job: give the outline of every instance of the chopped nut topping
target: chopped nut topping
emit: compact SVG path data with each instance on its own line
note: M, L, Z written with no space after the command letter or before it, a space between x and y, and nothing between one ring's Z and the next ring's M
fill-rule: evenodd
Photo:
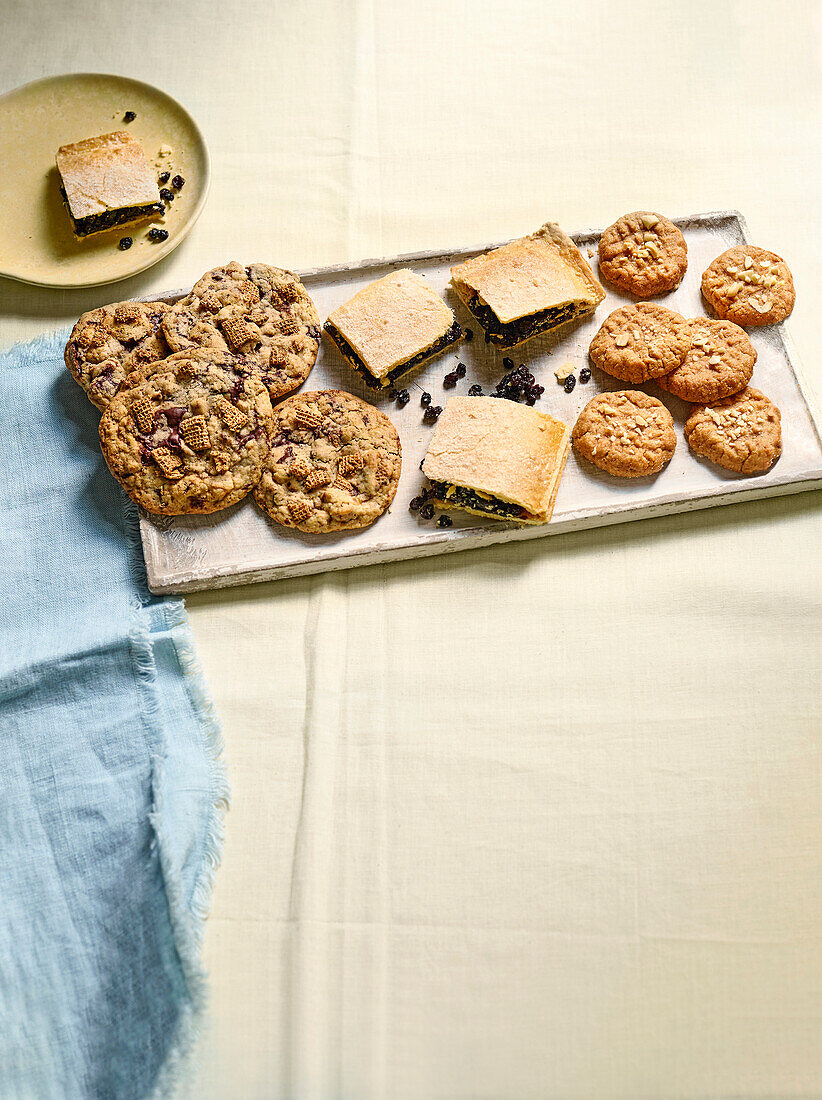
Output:
M752 257L749 255L745 255L744 260L744 267L747 269L751 268L753 263Z
M736 296L742 288L742 282L734 282L727 287L725 292L727 296L732 297Z
M576 365L572 361L567 361L560 366L559 366L553 371L558 381L562 382L569 376L573 374Z
M620 347L621 348L627 346L629 342L629 337L626 333L622 333L617 336L616 337L614 342L616 347Z
M719 354L711 355L708 361L710 365L718 365L722 363L722 358Z
M657 216L653 214L641 214L640 219L643 225L647 229L652 229L657 225L659 220Z

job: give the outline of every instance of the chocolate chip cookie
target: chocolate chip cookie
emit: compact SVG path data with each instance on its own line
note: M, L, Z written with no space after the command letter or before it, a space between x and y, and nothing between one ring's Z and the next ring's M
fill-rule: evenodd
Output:
M401 468L401 445L396 429L385 414L347 392L333 390L302 393L287 399L275 408L270 433L270 451L254 496L258 504L277 523L311 533L323 533L368 526L388 508L396 492Z
M83 388L96 407L103 410L119 388L127 374L139 367L141 363L164 358L171 353L161 328L162 321L170 307L165 303L124 302L105 306L84 313L74 326L64 351L65 363L75 379Z
M751 377L757 354L746 333L738 326L729 321L698 318L691 320L691 348L681 365L668 374L656 380L661 387L688 402L709 404L738 392L746 386Z
M702 278L702 294L717 316L743 326L757 326L774 324L783 321L792 311L795 301L795 290L791 272L784 260L775 253L750 245L731 248L716 258L705 271Z
M676 442L672 416L661 402L640 391L604 392L593 398L582 411L572 431L572 443L577 452L604 471L615 476L629 478L645 476L657 473L666 465L674 453Z
M247 267L231 261L228 265L208 271L195 285L190 294L175 304L164 319L163 330L173 352L199 347L215 348L254 361L266 384L272 401L278 400L302 384L312 369L318 353L320 334L320 320L314 305L299 279L290 272L263 264L253 264Z
M748 387L742 391L713 405L696 407L684 425L685 438L693 451L726 469L745 474L762 473L770 468L782 453L781 418L778 407L758 390Z
M622 216L601 235L599 246L599 268L602 275L615 286L640 298L654 297L674 289L679 285L687 269L687 246L683 234L675 224L661 215L646 211L638 211Z
M589 351L592 362L603 371L623 381L637 384L669 373L681 364L690 350L691 342L689 322L679 314L655 303L640 303L623 307L610 314L592 341Z
M110 470L134 501L150 512L165 515L214 512L240 501L257 483L268 448L267 430L272 413L268 392L258 373L230 354L213 348L175 354L131 375L106 408L99 427L102 451Z

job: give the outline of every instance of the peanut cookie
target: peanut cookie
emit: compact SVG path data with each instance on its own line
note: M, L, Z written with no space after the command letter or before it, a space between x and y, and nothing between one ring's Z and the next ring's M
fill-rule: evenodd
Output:
M311 533L323 533L368 526L388 508L395 494L401 470L401 446L396 429L385 414L347 392L333 390L302 393L286 400L275 408L270 434L270 452L254 495L258 505L277 523Z
M268 392L258 373L228 353L204 349L175 354L132 375L108 405L99 426L102 451L110 470L134 501L150 512L165 515L215 512L241 500L257 483L268 448L267 430L272 413Z
M261 263L245 267L232 261L226 266L210 270L195 284L190 294L173 306L164 320L164 333L173 352L199 347L215 348L253 361L266 383L272 401L276 401L302 384L309 375L317 356L320 337L320 320L314 304L296 275Z
M742 390L751 378L757 354L746 334L740 327L728 321L698 318L691 320L691 348L682 364L670 373L655 380L661 387L685 401L704 404L715 402Z
M683 234L673 222L659 214L645 211L638 211L622 216L601 235L599 246L599 266L601 274L612 284L640 298L654 297L674 289L679 285L687 269L687 246Z
M743 326L769 325L783 321L792 311L795 300L795 291L791 272L784 260L775 253L750 245L731 248L716 258L705 271L702 278L702 294L717 316Z
M637 384L669 373L681 364L690 350L691 342L689 322L679 314L654 303L640 303L623 307L610 314L592 341L589 351L590 358L597 367L620 380Z
M67 367L98 409L103 410L119 388L127 374L139 367L141 363L161 359L170 353L160 325L170 307L165 303L124 302L101 307L83 314L75 324L65 348L64 357Z
M572 431L572 442L578 453L606 472L615 476L629 478L645 476L657 473L665 466L674 453L676 442L672 416L661 402L640 391L616 391L598 394L583 409Z
M694 409L684 426L685 438L693 451L726 469L740 473L762 473L770 468L782 453L780 410L761 391L748 387L740 392L711 406L700 406Z

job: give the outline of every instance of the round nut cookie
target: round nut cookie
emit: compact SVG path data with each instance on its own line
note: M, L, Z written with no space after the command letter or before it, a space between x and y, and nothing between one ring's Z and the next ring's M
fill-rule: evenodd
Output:
M164 358L170 351L160 326L170 306L161 302L125 302L104 306L84 313L74 325L64 352L66 366L97 408L103 410L120 387L125 377L143 363Z
M270 451L254 496L258 504L277 523L311 533L323 533L368 526L390 506L396 491L401 469L401 445L396 429L384 413L345 391L330 390L302 393L287 399L275 408L270 434Z
M683 234L673 222L659 214L646 211L637 211L623 216L602 233L599 244L599 269L603 276L615 286L640 298L650 298L675 289L680 283L687 269L687 246Z
M694 409L684 426L685 438L693 451L726 469L740 473L760 473L769 469L782 453L780 412L776 405L761 392L749 386L743 391L711 406L701 406Z
M102 452L112 473L134 501L150 512L163 515L213 512L230 506L246 496L259 479L264 459L268 452L268 426L273 412L267 390L257 371L245 368L233 355L215 350L197 350L173 355L131 375L106 408L99 427Z
M791 272L784 260L775 253L750 245L731 248L716 258L705 271L702 278L702 294L717 316L743 326L769 325L783 321L792 311L795 301L795 290Z
M682 364L670 373L655 380L661 387L683 400L694 403L709 404L738 392L744 388L750 380L757 357L757 353L743 329L729 321L704 318L691 319L691 348Z
M690 324L679 314L655 303L639 303L620 308L609 315L592 341L589 351L590 358L597 367L620 380L636 384L668 374L682 363L691 348Z
M671 414L660 401L640 391L627 391L603 392L592 399L582 411L572 431L572 442L577 452L610 475L627 478L639 477L657 473L668 463L676 447L676 437Z
M299 387L308 376L316 360L320 339L320 320L315 306L299 279L293 273L263 264L253 264L247 267L231 261L228 265L208 271L195 285L190 293L171 308L163 323L165 336L173 352L199 347L214 348L253 360L268 387L271 400L275 401Z

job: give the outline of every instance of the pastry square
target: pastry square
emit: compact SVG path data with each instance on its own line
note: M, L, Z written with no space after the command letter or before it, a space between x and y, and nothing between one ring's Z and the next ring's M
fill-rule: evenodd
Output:
M400 269L364 287L329 315L324 327L327 334L357 373L372 387L388 387L400 376L460 341L463 332L452 312L421 276L407 269Z
M537 334L552 330L569 321L593 313L605 296L605 292L571 239L558 225L549 222L530 235L468 260L451 268L451 282L457 294L485 331L486 342L505 348L512 347Z
M119 131L94 137L59 147L56 156L57 168L61 178L61 191L72 222L75 235L80 238L115 227L135 222L164 212L156 180L147 162L141 144L125 132Z
M435 427L422 468L432 487L433 497L443 506L457 508L482 516L522 523L543 524L550 519L569 449L570 433L568 427L547 414L506 399L465 396L449 400Z

